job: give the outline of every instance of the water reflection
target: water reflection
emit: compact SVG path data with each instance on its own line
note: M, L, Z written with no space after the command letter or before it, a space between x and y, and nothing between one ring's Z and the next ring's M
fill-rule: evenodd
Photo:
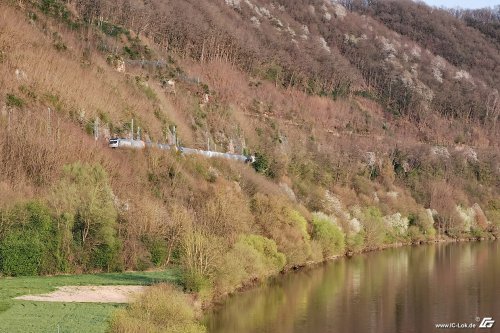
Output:
M257 288L230 298L225 305L207 317L206 321L210 332L226 333L274 332L278 333L301 332L434 332L434 324L452 322L474 322L476 316L498 316L496 325L500 325L500 242L483 242L478 243L446 244L392 249L381 252L361 255L348 259L339 260L318 268L286 275Z

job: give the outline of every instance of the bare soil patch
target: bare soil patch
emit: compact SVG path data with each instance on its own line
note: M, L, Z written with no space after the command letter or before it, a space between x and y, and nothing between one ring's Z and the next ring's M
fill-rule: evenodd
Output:
M14 299L22 300L56 302L80 302L103 303L129 303L138 295L144 291L146 287L142 286L64 286L62 287L58 287L57 290L46 294L34 295L26 295L17 297Z

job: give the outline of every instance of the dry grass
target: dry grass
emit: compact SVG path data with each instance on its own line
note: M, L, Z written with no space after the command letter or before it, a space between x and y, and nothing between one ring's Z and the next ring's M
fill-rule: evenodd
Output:
M0 70L3 74L0 83L0 91L23 95L19 90L19 86L27 86L34 93L32 100L27 99L34 107L50 106L67 116L72 112L72 117L81 122L92 120L104 112L115 126L128 121L135 115L137 121L144 123L156 137L160 137L161 129L153 114L154 106L135 84L133 78L124 78L123 74L118 73L104 63L100 57L94 55L91 66L82 64L83 46L75 42L71 42L74 46L65 51L58 51L52 46L51 34L56 31L49 26L46 35L39 30L43 22L37 21L31 24L17 12L2 4L0 10L0 45L5 54L6 60L0 63ZM70 40L73 35L67 34L63 38ZM22 71L24 75L16 75L16 70Z

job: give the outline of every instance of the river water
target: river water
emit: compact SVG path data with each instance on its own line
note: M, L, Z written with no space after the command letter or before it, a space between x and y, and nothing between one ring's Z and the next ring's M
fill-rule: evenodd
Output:
M448 331L469 332L500 332L500 242L480 242L452 243L398 248L358 255L342 259L317 267L281 276L259 287L232 296L220 307L206 316L206 323L211 333L282 333L385 332L444 332ZM436 329L436 324L480 324L484 317L491 317L498 322L491 329Z

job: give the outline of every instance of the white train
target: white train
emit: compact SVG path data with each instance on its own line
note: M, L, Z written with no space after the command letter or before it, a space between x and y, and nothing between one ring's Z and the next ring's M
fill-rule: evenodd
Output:
M175 149L186 155L200 155L209 158L215 157L240 161L246 163L255 163L255 156L250 155L248 156L237 154L223 153L219 152L202 150L184 147L178 147L174 145L163 144L150 142L145 142L141 140L116 138L114 138L109 140L109 148L127 148L136 149L155 148L165 150Z

